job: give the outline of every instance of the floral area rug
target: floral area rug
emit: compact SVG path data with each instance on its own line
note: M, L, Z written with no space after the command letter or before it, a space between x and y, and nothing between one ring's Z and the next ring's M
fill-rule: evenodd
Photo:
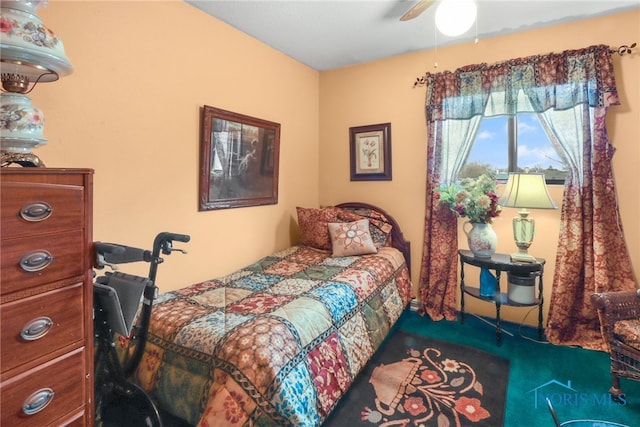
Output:
M509 360L471 347L411 334L398 329L390 338L364 369L322 427L380 426L425 427L481 426L492 427L503 425L509 369Z

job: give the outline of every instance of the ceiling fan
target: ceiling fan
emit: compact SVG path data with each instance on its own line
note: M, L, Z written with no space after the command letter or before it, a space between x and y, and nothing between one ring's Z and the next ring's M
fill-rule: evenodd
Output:
M417 3L403 15L400 19L400 21L407 21L413 19L417 17L436 2L438 0L421 0Z

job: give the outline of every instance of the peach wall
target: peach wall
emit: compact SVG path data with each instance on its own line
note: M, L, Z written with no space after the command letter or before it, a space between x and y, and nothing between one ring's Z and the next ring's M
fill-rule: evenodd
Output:
M425 155L424 88L412 89L415 78L434 67L434 51L425 51L320 73L299 63L179 0L126 2L53 0L38 12L46 24L60 35L76 71L58 82L37 87L32 94L34 104L44 110L47 120L45 134L50 144L36 150L49 167L89 167L95 169L94 239L147 246L157 231L169 230L193 235L186 256L174 255L160 268L159 285L163 291L230 272L296 240L295 207L325 205L351 200L367 201L385 207L399 221L413 245L413 278L416 283L421 253L426 160ZM199 108L206 104L282 123L279 205L201 212L197 210L199 122ZM640 40L640 11L624 13L456 46L438 49L438 71L478 62L495 62L515 57L583 47L601 43L615 46ZM610 137L617 150L614 160L623 223L636 273L640 268L640 194L637 167L640 162L640 83L640 54L614 59L622 105L613 109L608 119ZM393 180L389 182L349 182L348 127L384 122L392 122ZM547 259L547 294L550 289L558 231L559 211L539 211L534 213L540 231L530 252ZM496 224L501 252L512 252L510 220L514 213L507 210ZM469 303L470 310L493 315L492 306ZM523 310L503 310L504 316L515 321L522 320ZM561 188L550 188L556 202L561 201Z
M424 202L426 158L426 132L424 109L425 87L413 88L413 82L426 71L437 72L481 62L492 63L512 58L585 47L595 44L606 44L614 47L640 41L640 9L631 12L613 15L483 40L477 44L471 43L440 48L437 52L429 51L402 55L364 64L323 72L320 77L321 152L320 159L320 203L326 205L346 200L362 200L385 207L404 226L405 236L412 241L412 279L417 283L423 242ZM614 57L617 83L622 105L611 110L608 121L610 139L615 147L614 165L623 225L636 275L640 270L640 194L638 166L640 159L640 88L638 80L640 73L640 55L637 50L630 56ZM389 182L350 182L349 167L349 127L391 122L393 169L393 180ZM547 259L545 274L545 293L547 302L551 290L559 228L559 211L538 210L532 213L537 222L538 233L529 253ZM505 209L502 217L495 222L494 227L499 237L498 251L508 253L515 251L512 238L511 219L516 213L514 209ZM522 309L503 307L503 318L519 322L527 315L526 323L537 323L537 316ZM475 312L495 316L494 306L468 298L467 308ZM551 186L551 195L557 203L561 202L562 186ZM465 236L460 232L460 247L466 247ZM436 60L440 66L434 70Z
M228 273L290 243L296 205L317 206L319 194L319 73L228 26L181 1L123 2L54 0L38 11L43 21L62 38L67 54L75 68L73 73L54 83L39 85L31 94L34 104L44 111L46 118L45 135L50 143L35 150L48 167L87 167L95 169L94 240L120 242L148 248L157 232L168 231L190 234L193 240L185 246L189 255L173 255L159 268L158 283L163 291ZM199 108L205 104L279 123L282 127L280 161L279 201L277 205L198 212Z

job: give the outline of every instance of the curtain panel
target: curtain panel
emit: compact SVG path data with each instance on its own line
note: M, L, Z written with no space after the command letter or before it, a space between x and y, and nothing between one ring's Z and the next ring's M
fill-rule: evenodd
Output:
M570 177L566 180L561 215L561 229L547 325L547 338L554 343L576 345L596 349L603 349L598 319L588 297L594 292L612 290L635 289L635 282L618 212L611 160L614 150L607 138L604 117L609 106L619 105L610 48L604 44L581 49L514 59L490 65L484 64L470 65L458 69L424 76L426 86L427 156L427 186L424 243L419 285L422 304L421 310L435 320L456 318L457 268L457 221L454 214L438 205L433 196L438 184L452 180L463 161L451 158L451 144L462 148L460 154L465 160L470 147L463 145L465 138L446 130L465 127L445 125L454 121L475 121L483 116L512 115L528 112L538 113L545 129L561 155L569 163ZM561 131L568 123L573 132L568 135ZM559 116L553 112L568 112Z

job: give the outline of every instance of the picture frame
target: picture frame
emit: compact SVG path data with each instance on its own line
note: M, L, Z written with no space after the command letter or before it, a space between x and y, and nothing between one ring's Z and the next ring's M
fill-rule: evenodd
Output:
M278 200L279 151L281 124L205 105L201 108L199 203L199 211L277 204Z
M351 181L379 181L392 180L391 136L391 123L378 124L355 127L350 127L350 175Z

